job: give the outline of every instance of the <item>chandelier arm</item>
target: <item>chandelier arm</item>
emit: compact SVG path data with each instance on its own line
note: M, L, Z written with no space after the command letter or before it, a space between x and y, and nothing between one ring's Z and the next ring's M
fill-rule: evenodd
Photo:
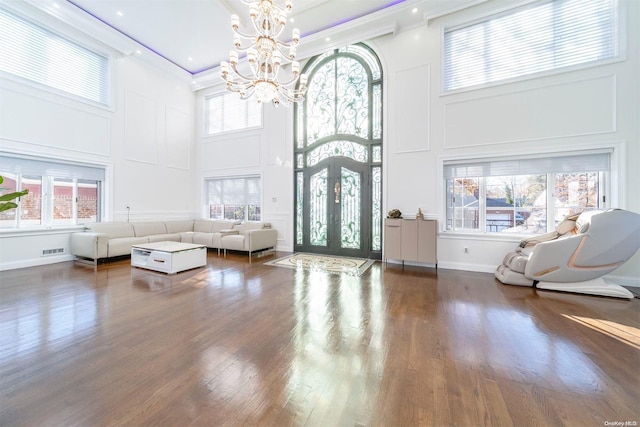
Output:
M289 103L300 101L304 99L299 96L291 95L290 93L283 91L279 91L279 94Z
M240 37L244 39L249 40L255 39L255 35L246 34L241 31L240 31L239 27L235 28L236 27L232 27L232 31Z
M240 72L237 68L237 67L232 64L230 65L230 69L236 77L238 77L243 80L252 82L255 78L255 76L247 76Z
M288 87L295 83L299 80L299 75L294 75L296 76L292 77L289 81L285 82L280 82L280 85L286 87Z
M277 50L281 53L282 57L283 63L288 64L294 61L296 57L294 53L294 55L292 59L289 55L289 52L282 49L281 48L279 45ZM287 46L285 45L285 47L289 47Z

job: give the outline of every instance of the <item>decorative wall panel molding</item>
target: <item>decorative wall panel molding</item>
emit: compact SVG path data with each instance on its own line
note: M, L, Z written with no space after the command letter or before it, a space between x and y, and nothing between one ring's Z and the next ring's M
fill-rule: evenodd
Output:
M545 86L537 88L449 103L445 105L444 125L445 137L445 148L455 148L493 144L518 142L616 132L616 78L613 74L581 80Z
M71 151L104 156L110 156L110 133L111 123L108 117L61 103L7 88L3 86L0 90L0 137L9 140Z
M201 164L203 171L222 170L260 166L260 161L261 139L259 135L254 136L238 137L237 139L219 140L203 143L202 148Z
M396 72L394 77L393 106L390 110L394 118L394 134L390 144L394 153L405 153L425 151L430 150L430 98L429 94L430 80L430 65L424 65ZM401 105L412 105L412 108L395 108Z
M165 162L167 166L186 170L190 168L192 133L191 129L192 117L188 114L172 107L166 107L165 112Z
M125 102L124 113L125 121L124 144L124 158L126 159L143 163L158 164L157 153L158 149L157 134L156 103L152 100L145 97L131 90L126 90L125 95Z

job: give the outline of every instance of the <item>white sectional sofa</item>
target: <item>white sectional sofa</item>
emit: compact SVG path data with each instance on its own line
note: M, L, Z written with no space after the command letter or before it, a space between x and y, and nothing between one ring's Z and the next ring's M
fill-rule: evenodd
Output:
M271 228L270 223L260 222L247 222L243 224L237 221L201 219L197 220L160 221L146 222L106 222L89 224L84 232L72 233L70 245L71 253L77 258L97 262L102 259L126 255L131 255L131 245L144 243L164 241L173 241L203 244L209 248L222 249L245 251L251 256L252 252L275 249L277 241L277 231ZM233 239L225 240L228 236Z

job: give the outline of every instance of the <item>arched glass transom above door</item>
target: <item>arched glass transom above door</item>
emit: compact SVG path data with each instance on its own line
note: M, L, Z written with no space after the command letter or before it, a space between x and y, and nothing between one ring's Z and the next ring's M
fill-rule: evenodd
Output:
M295 250L309 252L350 256L381 257L382 215L382 69L375 53L364 44L356 44L328 52L311 59L305 68L309 81L306 99L295 106Z

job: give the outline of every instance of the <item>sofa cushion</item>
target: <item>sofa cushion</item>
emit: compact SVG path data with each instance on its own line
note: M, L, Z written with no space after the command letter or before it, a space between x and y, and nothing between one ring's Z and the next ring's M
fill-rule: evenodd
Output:
M108 249L108 257L112 257L126 255L131 255L131 245L146 243L148 243L148 237L124 237L120 238L110 239Z
M244 235L246 231L267 228L271 228L271 227L270 223L256 222L244 222L244 223L236 225L233 226L233 230L237 230L239 235Z
M213 233L208 233L194 232L192 238L192 242L195 244L201 244L206 246L212 248L212 239Z
M194 224L194 220L173 220L171 221L165 221L165 225L168 233L174 234L177 233L193 231Z
M223 230L227 230L231 229L235 226L241 224L241 222L236 220L215 220L212 227L211 232L219 232Z
M211 232L214 222L213 220L199 219L194 221L193 231L196 232L207 233Z
M181 241L181 237L180 233L174 233L170 234L164 234L152 235L146 236L146 237L150 243L152 242L173 241L179 242Z
M156 221L151 222L135 222L131 223L134 229L136 237L141 237L145 236L163 234L167 234L167 230L164 222Z
M93 223L86 226L92 231L98 233L102 233L107 234L111 238L134 237L135 233L133 227L131 223L125 222L102 222L100 223Z
M228 235L221 238L221 244L225 249L242 251L246 250L245 245L245 239L244 235Z

